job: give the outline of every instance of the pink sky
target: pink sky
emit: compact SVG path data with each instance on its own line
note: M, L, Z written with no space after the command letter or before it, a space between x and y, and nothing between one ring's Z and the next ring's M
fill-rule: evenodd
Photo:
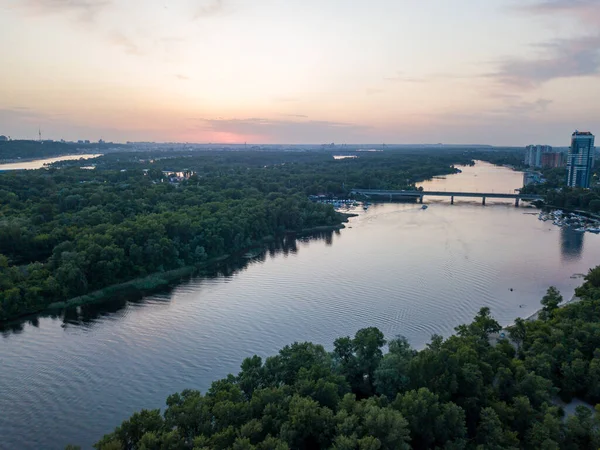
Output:
M600 0L485 0L427 0L329 1L299 0L0 0L0 33L3 46L0 80L0 133L16 138L35 138L40 126L45 138L209 142L288 143L356 142L389 143L480 143L500 145L525 145L533 142L567 146L573 128L600 131Z

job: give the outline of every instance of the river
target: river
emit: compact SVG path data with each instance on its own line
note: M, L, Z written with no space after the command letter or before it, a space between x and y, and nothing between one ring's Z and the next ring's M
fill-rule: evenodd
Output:
M87 159L90 159L102 156L101 154L77 154L75 155L67 155L49 158L25 161L14 162L12 163L0 164L0 171L13 170L26 170L39 169L45 166L59 161Z
M453 206L448 199L425 198L426 211L416 204L375 204L352 219L345 230L276 245L259 257L232 265L211 276L190 279L168 292L133 301L118 300L101 307L89 307L62 317L46 317L5 330L0 341L0 447L8 449L62 449L68 442L88 447L140 408L163 408L167 395L186 388L206 390L212 381L237 371L243 358L255 354L266 357L292 341L310 340L331 349L333 340L368 326L378 326L388 338L404 334L415 348L422 348L434 332L449 337L455 326L469 321L482 306L488 306L502 325L535 312L547 287L555 284L568 300L581 279L570 277L599 263L600 236L563 230L536 219L535 209L514 206L513 201L504 201L457 199ZM522 185L521 173L479 162L475 167L464 167L462 173L423 183L424 189L511 192Z

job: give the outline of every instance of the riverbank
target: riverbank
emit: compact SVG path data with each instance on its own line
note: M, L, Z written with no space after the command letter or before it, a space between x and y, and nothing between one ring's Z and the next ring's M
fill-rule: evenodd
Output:
M563 301L558 307L561 308L574 303L581 301L581 298L577 297L574 293L571 298L567 301ZM538 320L540 312L544 309L542 308L541 308L536 311L526 318L523 320L529 321L533 321ZM511 326L513 325L512 323Z
M65 154L61 154L53 156L40 157L22 158L6 158L4 159L0 158L0 165L6 164L21 163L27 163L35 161L45 160L50 159L68 157L77 156L84 153L69 153ZM101 156L103 155L98 155Z
M514 322L504 327L497 333L491 333L489 336L489 340L490 344L495 345L500 341L506 339L511 343L516 350L518 347L517 343L513 341L509 337L509 329L516 324ZM563 301L559 306L560 309L568 305L576 303L582 300L578 297L574 293L571 298L567 301ZM540 308L527 317L522 320L529 321L533 321L538 320L540 312L544 309Z
M0 160L0 171L27 170L35 170L43 168L50 164L65 161L73 161L93 159L103 156L103 153L69 153L61 155L42 158L34 158L8 159Z
M191 266L187 266L162 272L158 272L124 282L108 286L81 296L75 297L64 301L54 302L43 308L0 322L0 326L20 321L28 318L32 318L45 313L55 313L62 310L75 308L87 305L98 305L120 296L132 298L153 294L159 292L192 276L200 274L204 271L217 269L219 265L235 259L244 257L249 254L261 253L266 249L266 245L273 242L278 238L285 236L295 237L308 236L319 233L338 231L344 228L350 217L358 216L357 214L339 213L341 223L332 225L312 227L293 231L287 231L277 236L267 236L249 246L243 250L233 255L225 254ZM260 252L251 252L260 248Z

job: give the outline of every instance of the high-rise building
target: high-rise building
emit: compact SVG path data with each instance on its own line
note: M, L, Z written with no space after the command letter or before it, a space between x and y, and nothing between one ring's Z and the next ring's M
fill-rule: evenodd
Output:
M571 187L577 187L588 188L590 184L594 159L594 135L590 132L585 132L575 131L572 135L571 145L568 152L567 161L567 185Z
M547 145L530 145L526 147L525 158L525 164L531 167L542 167L542 154L552 152L552 147Z
M564 153L560 152L550 152L541 154L541 164L542 168L556 168L564 166Z

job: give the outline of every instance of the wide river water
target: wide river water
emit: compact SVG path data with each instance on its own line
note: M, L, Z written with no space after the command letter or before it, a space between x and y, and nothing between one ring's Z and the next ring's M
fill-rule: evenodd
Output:
M211 276L190 279L168 292L135 301L120 301L58 317L45 317L6 329L0 339L0 449L62 449L68 442L88 447L140 408L163 408L167 395L189 387L205 391L212 381L237 371L243 358L251 355L270 356L290 342L308 340L331 347L334 339L369 326L379 327L388 338L404 334L415 348L422 348L434 333L449 336L457 325L470 321L482 306L488 306L502 325L535 312L547 287L555 284L567 300L582 279L572 276L600 263L600 236L560 229L536 218L535 209L514 206L513 202L490 201L483 207L480 199L457 199L454 206L446 199L425 198L426 211L416 204L376 204L353 219L342 232L280 243L259 257L234 263ZM425 189L510 192L522 185L521 173L479 162L475 167L464 167L462 173L423 183Z
M13 163L0 164L0 171L13 170L30 170L43 168L45 166L59 161L76 160L83 160L95 158L101 156L101 154L78 154L74 155L67 155L49 158L26 161L13 162Z

